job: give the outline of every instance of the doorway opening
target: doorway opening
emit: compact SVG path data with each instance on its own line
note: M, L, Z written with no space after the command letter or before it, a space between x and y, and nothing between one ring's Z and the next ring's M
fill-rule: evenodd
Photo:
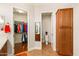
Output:
M13 8L13 13L14 27L14 54L20 56L18 55L22 55L20 54L27 51L28 43L28 23L27 16L27 12L23 10L15 8Z
M51 21L52 13L42 13L42 48L43 50L47 50L52 51L48 49L52 49L52 48L51 42L52 43L51 39L52 41L51 36Z

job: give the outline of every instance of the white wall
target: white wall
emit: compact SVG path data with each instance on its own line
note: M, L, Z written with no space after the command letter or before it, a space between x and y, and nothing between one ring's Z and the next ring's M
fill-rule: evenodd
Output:
M79 56L79 4L75 4L77 5L74 5L74 9L73 18L74 16L73 21L73 51L75 56Z
M29 23L29 30L28 28L29 32L28 35L29 33L29 39L28 37L29 41L29 45L28 43L29 47L29 51L33 50L34 49L34 45L35 41L34 43L35 39L35 24L34 19L35 21L34 16L34 8L31 6L29 10L29 19L30 17L29 21L28 25Z

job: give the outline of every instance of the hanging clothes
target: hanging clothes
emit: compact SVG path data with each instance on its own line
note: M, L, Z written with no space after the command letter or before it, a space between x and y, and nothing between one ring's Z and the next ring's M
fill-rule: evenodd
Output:
M4 28L5 33L11 32L9 23L7 23Z
M21 26L22 24L22 32L24 32L24 26L22 22Z
M17 33L17 24L14 24L14 32Z
M26 32L26 23L24 23L24 32Z
M17 27L17 32L20 33L21 29L21 25L19 23Z
M24 43L25 39L24 38L24 34L22 34L22 39L21 37L22 43Z
M25 41L23 42L27 43L27 38L25 33L24 36Z
M22 40L21 38L22 42L23 43L27 43L27 39L26 34L22 34Z
M26 34L28 31L28 26L27 28L28 25L26 23Z
M21 31L20 31L22 34L23 30L22 32L23 28L21 23L20 26L21 24Z

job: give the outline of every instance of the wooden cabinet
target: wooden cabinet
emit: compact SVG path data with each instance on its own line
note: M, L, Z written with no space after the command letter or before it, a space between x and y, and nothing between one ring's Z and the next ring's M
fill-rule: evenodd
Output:
M59 53L57 54L64 55L73 55L73 9L71 8L68 8L64 9L59 9L56 14L56 51Z

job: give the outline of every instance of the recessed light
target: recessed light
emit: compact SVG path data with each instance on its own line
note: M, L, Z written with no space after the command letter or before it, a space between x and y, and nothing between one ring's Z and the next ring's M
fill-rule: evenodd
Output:
M0 16L0 24L3 24L4 23L4 19Z
M24 11L18 9L17 12L22 13L24 13Z

